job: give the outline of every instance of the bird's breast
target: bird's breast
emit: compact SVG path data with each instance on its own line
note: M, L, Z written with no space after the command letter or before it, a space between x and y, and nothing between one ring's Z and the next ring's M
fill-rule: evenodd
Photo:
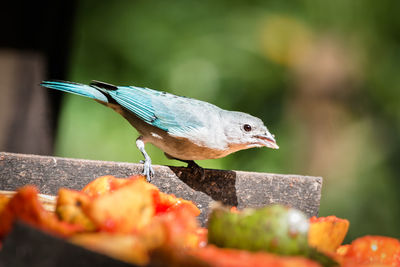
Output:
M225 146L221 146L221 148L209 147L205 145L200 145L187 138L182 138L170 137L163 140L157 139L153 144L161 149L168 154L178 159L189 160L197 160L212 159L221 158L238 151L243 150L248 148L246 144L228 144Z
M185 160L199 160L220 158L232 153L229 147L219 149L214 147L208 147L207 145L203 145L199 144L195 141L188 138L177 137L166 134L152 133L148 136L146 136L146 140L159 148L168 154L175 158Z
M169 134L168 132L146 123L137 117L123 109L122 114L139 132L143 137L145 142L151 143L162 150L166 153L175 158L185 160L199 160L221 158L233 152L231 147L227 143L224 135L214 129L211 131L207 127L188 133L185 137ZM114 109L119 112L118 108L112 107Z

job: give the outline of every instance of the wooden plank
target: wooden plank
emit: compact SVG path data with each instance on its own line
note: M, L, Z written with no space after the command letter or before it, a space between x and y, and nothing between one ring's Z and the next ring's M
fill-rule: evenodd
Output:
M205 177L202 181L192 173L191 169L183 167L174 167L153 165L155 173L152 183L159 187L161 191L194 201L202 211L199 218L202 224L206 224L209 204L215 201L219 201L227 205L236 206L240 209L247 207L258 207L274 203L281 203L301 210L309 216L317 215L321 195L322 177L291 175L222 170L205 169ZM41 156L0 152L0 190L14 190L26 184L33 184L38 186L42 194L57 194L59 188L63 187L80 190L88 183L97 177L105 175L113 175L117 177L127 177L131 175L141 173L143 166L139 164L116 162L64 158L48 156Z

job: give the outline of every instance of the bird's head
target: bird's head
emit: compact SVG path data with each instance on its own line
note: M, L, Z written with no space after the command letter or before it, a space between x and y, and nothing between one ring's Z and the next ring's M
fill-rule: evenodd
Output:
M262 121L258 118L245 113L239 112L232 112L232 111L227 114L224 114L224 132L229 144L232 146L237 147L237 150L245 149L255 147L267 147L275 149L278 149L279 147L276 142L274 135L269 132L267 128Z

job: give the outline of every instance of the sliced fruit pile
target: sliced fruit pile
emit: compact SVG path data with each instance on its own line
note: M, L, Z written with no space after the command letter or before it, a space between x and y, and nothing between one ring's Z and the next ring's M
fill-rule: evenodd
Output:
M52 212L47 202L45 207L41 202L42 197L34 186L21 187L15 194L5 196L0 194L0 242L10 232L15 221L20 220L44 231L64 238L70 242L130 263L141 265L151 264L165 266L350 266L400 266L400 243L397 239L379 236L368 236L359 238L347 245L341 245L349 227L349 221L332 216L308 219L301 211L279 205L272 205L257 209L238 210L215 204L210 215L207 229L199 227L196 217L201 211L191 202L160 191L141 176L137 176L126 179L105 176L96 179L80 191L60 189Z

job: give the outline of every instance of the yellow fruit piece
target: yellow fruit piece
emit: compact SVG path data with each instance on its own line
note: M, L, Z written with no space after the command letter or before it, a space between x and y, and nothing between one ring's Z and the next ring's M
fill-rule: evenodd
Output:
M341 245L347 233L349 226L349 221L345 219L341 219L334 216L329 216L327 217L319 217L321 218L312 217L310 220L310 226L308 236L308 241L309 245L323 252L335 252L337 248Z
M151 220L155 213L155 208L153 202L154 186L152 186L142 179L133 179L116 190L94 198L84 210L85 214L89 217L100 230L109 232L122 233L131 233L142 228L151 222Z
M83 210L83 207L88 206L91 200L89 196L81 192L73 190L65 189L59 189L58 196L56 208L56 213L61 220L70 223L79 225L83 227L87 231L92 231L96 229L96 227L90 219L86 215Z
M116 189L126 183L129 182L129 179L121 178L117 178L113 176L109 175L105 176L99 177L94 180L85 186L81 191L86 194L93 197L105 194L115 190Z

